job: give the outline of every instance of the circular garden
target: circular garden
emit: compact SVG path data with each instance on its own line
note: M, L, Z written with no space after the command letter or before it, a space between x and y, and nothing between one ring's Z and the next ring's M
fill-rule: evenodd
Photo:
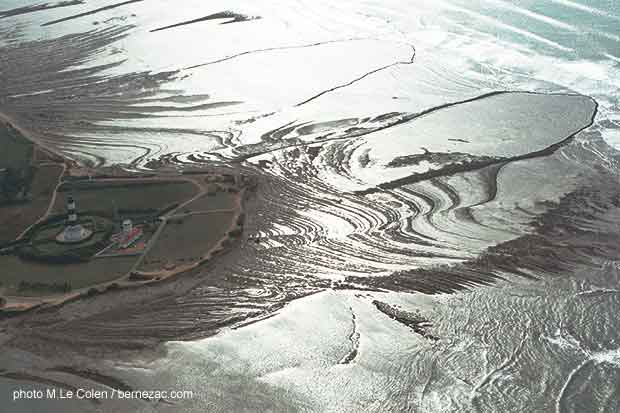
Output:
M108 218L96 215L85 215L80 217L80 224L85 228L92 231L92 236L82 242L68 244L58 242L56 238L58 234L64 230L66 224L64 215L51 218L32 227L25 236L26 241L18 250L18 254L22 259L52 264L64 264L84 262L89 260L97 253L109 245L109 240L115 229L114 222Z

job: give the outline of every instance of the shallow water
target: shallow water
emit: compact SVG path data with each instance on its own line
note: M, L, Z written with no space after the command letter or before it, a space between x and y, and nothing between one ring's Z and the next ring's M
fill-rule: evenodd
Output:
M513 3L500 0L427 2L385 1L184 1L180 4L151 0L126 3L101 0L37 11L0 13L0 109L51 148L86 163L148 168L158 161L172 167L231 162L266 179L246 228L250 238L239 257L216 270L244 282L236 285L205 279L186 281L168 298L149 305L131 303L113 313L54 324L48 337L67 335L76 340L137 340L154 336L167 341L165 356L148 362L137 356L131 364L86 358L80 362L131 383L134 388L191 388L198 396L175 404L136 402L136 408L182 411L618 411L618 294L619 185L620 7L613 1L580 2L565 0ZM373 298L424 313L438 342L423 338L374 308ZM277 316L237 330L227 330L238 318L261 316L276 310ZM450 291L471 286L471 291L429 297L418 292ZM1 399L1 403L24 412L32 406ZM25 6L23 0L6 0L2 10ZM103 406L81 405L72 409L117 409L104 402ZM316 291L322 291L279 308L287 301ZM64 313L83 309L80 303L69 306ZM50 406L66 412L64 403ZM217 336L201 339L223 328Z

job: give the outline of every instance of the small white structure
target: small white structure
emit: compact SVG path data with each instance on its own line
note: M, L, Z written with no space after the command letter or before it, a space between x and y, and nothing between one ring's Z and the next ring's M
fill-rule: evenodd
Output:
M116 234L112 237L112 241L117 243L119 249L125 249L129 248L135 244L138 240L142 238L143 234L142 229L138 227L134 227L132 221L127 219L122 222L121 227L121 233Z
M127 219L122 222L122 230L123 234L128 234L132 231L133 227L133 224L131 220Z
M85 228L79 223L77 213L75 200L69 195L67 202L67 218L66 225L63 231L57 235L56 240L58 243L71 244L83 242L91 237L93 233L91 230Z

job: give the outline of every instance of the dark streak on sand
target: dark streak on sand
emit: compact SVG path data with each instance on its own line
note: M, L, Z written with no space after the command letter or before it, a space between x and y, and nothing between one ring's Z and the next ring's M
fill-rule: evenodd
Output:
M80 63L112 44L127 36L133 26L117 26L54 38L35 40L24 40L19 47L0 47L0 54L9 64L2 68L3 74L0 78L0 107L18 124L27 125L33 136L44 137L39 144L51 152L57 151L48 142L60 143L77 140L88 146L101 143L95 138L83 139L83 132L87 129L92 136L103 135L118 135L127 131L113 125L101 125L100 120L123 119L151 118L183 112L220 108L237 102L207 102L203 105L197 104L208 99L207 95L184 96L182 90L162 89L162 85L176 78L179 73L174 71L154 73L145 71L114 75L103 73L122 64L122 59L96 66L80 67ZM159 149L154 145L125 144L119 146L115 140L109 140L106 145L111 147L136 148L135 152L146 156ZM95 167L105 160L78 147L74 153ZM193 105L173 105L168 102L181 102ZM166 132L163 128L149 130ZM212 131L215 138L220 134L216 131ZM45 53L46 59L39 58ZM58 50L50 54L48 50Z
M16 8L4 11L0 11L0 18L6 18L35 12L53 9L58 8L84 4L84 0L70 0L68 1L63 1L56 3L47 3L35 4Z
M211 65L230 60L247 55L258 53L261 53L273 51L283 50L300 49L314 47L327 44L345 42L363 40L368 40L361 38L348 38L350 39L334 40L326 41L300 45L286 46L257 49L246 51L226 57L203 63L183 68L183 70L190 70L206 66Z
M221 21L220 25L236 23L240 22L244 22L252 20L260 19L260 17L251 17L230 11L225 11L212 14L204 17L178 23L154 29L149 32L156 32L191 24L212 20L225 19L229 19L228 21L222 22Z
M352 317L352 329L348 339L350 342L352 347L350 351L338 364L349 364L354 361L357 356L359 347L360 334L357 330L357 325L356 316L351 307L350 309Z
M120 7L126 5L130 4L145 1L143 0L129 0L124 2L110 5L89 11L82 13L66 17L52 21L42 24L42 26L50 26L59 23L91 15L104 11Z
M385 190L394 189L406 185L444 176L452 175L484 168L500 163L501 164L550 155L563 146L564 146L574 139L576 133L561 141L542 150L522 155L511 157L484 159L476 160L460 164L452 164L437 170L431 170L427 172L416 174L381 184L374 188L371 188L361 191L354 192L359 195L364 195L373 194Z
M431 326L430 322L425 318L419 314L401 310L386 303L374 300L373 305L380 311L392 319L411 328L416 333L427 339L434 341L440 340L439 338L433 335L428 331Z
M416 51L415 46L411 45L409 46L413 49L413 53L410 59L406 61L395 62L391 64L383 66L368 72L344 84L332 87L332 88L325 90L295 105L297 107L304 105L326 94L330 93L339 89L348 87L362 80L367 77L377 73L395 66L404 65L409 65L413 64L416 55Z
M432 163L447 163L450 165L459 164L464 165L482 162L493 162L499 160L506 159L504 158L486 156L477 156L461 152L431 152L422 147L425 153L402 156L395 158L386 165L387 168L395 168L418 165L425 161Z

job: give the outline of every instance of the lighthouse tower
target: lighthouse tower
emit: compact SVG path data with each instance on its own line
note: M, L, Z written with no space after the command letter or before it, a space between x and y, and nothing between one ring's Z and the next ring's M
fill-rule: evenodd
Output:
M67 207L67 226L74 226L78 225L77 213L76 209L76 205L75 201L72 196L68 196Z
M65 228L63 230L56 238L57 242L72 244L81 242L86 240L92 236L92 231L83 227L79 222L77 212L76 203L73 197L69 196L67 200L67 216Z

